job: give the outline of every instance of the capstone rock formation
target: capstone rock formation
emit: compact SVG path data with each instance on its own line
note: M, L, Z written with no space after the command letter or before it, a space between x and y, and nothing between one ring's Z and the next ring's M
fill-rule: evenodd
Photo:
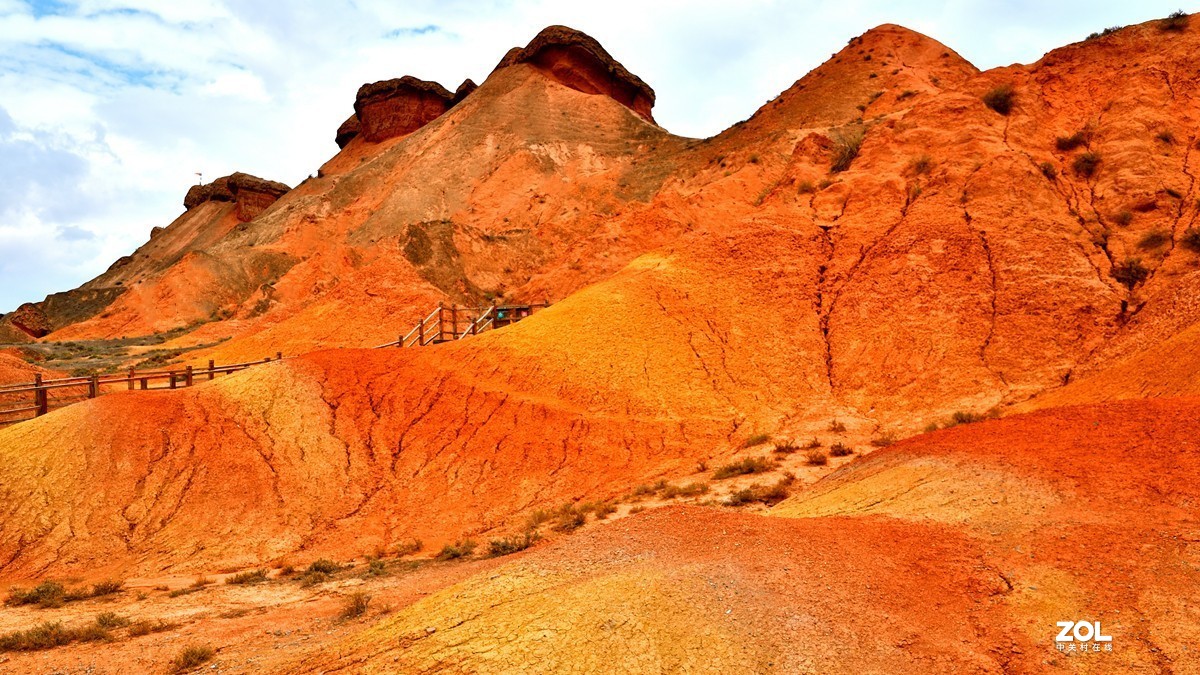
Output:
M405 76L400 78L365 84L358 91L354 105L362 137L369 142L378 142L412 133L440 116L453 106L455 96L438 83L419 79L411 76Z
M621 103L648 121L653 122L651 110L656 99L653 89L612 57L596 40L581 32L564 26L551 26L544 29L524 48L515 48L509 51L498 65L497 69L521 63L528 63L547 73L559 83L585 93L605 95Z
M184 207L189 210L207 201L235 202L237 218L243 222L249 222L291 189L283 183L265 180L245 173L236 172L231 175L219 178L207 184L192 186L184 197Z

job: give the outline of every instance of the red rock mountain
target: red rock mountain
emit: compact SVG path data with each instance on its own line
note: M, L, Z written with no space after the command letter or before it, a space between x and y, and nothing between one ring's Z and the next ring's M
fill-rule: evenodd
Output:
M1196 585L1185 571L1172 582L1137 577L1148 603L1136 608L1089 580L1092 569L1054 561L1076 543L1102 556L1131 554L1187 528L1188 400L1097 407L1100 400L1200 393L1193 371L1200 276L1200 201L1194 179L1200 106L1200 28L1150 22L1055 50L1036 63L980 72L944 45L895 25L869 30L747 120L706 141L676 137L652 122L653 91L586 35L553 26L507 56L476 90L404 78L364 86L336 138L341 149L318 173L244 223L235 200L200 202L143 248L165 243L73 293L70 312L42 302L53 340L165 329L212 316L187 339L232 338L188 357L235 359L282 351L305 355L182 392L108 395L0 432L0 575L187 572L321 556L350 556L412 537L435 543L516 529L534 509L620 497L641 483L687 475L739 455L753 437L802 438L827 433L834 419L862 438L911 435L952 416L1083 404L913 440L817 484L778 513L817 520L794 526L721 520L660 544L647 541L664 518L624 526L645 554L722 571L736 553L687 544L703 530L735 527L753 542L777 532L793 548L834 537L838 524L896 558L861 556L888 590L907 569L938 570L898 595L916 602L946 588L969 589L945 600L952 622L997 640L999 653L962 655L940 641L909 661L910 636L892 635L856 668L1039 671L1038 634L1008 620L1055 622L1021 587L1057 588L1053 610L1083 611L1093 590L1124 616L1167 617L1171 584ZM1122 422L1088 443L1133 444L1162 418L1170 449L1161 470L1182 472L1137 493L1139 525L1128 533L1096 525L1106 547L1093 546L1066 521L1039 525L1029 512L1065 503L1086 520L1083 480L1057 477L1053 462L1101 462L1071 442L1111 416ZM473 595L495 591L479 579L309 662L308 670L368 660L428 669L450 649L439 636L402 655L387 652L425 616L484 616ZM552 307L510 328L427 349L357 350L394 339L437 302L481 304L495 299L555 301ZM569 576L615 544L599 535L583 549L546 554L545 573L611 589L647 570L621 561L604 580ZM754 568L754 592L804 607L821 593L786 574ZM1164 643L1180 658L1186 635L1129 641L1129 667L1152 663ZM800 670L802 662L763 665L782 634L763 632L759 652L738 652L746 672ZM1005 553L1031 532L1049 568ZM1103 508L1116 514L1130 483L1105 480ZM463 672L479 671L488 648L455 651ZM835 565L837 553L821 544L815 558L787 553L795 564ZM1191 553L1155 551L1156 565L1181 570ZM1136 472L1137 461L1106 445L1113 467ZM659 644L681 639L688 626L669 624ZM1021 447L1007 459L989 434ZM951 629L924 613L939 641ZM530 609L565 619L554 603ZM501 636L510 618L486 618ZM829 653L805 665L838 663Z

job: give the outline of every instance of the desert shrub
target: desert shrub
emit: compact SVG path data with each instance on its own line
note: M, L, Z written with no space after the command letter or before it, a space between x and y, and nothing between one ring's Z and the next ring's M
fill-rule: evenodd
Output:
M889 446L895 442L894 434L888 433L870 440L870 444L875 447L885 447Z
M180 624L168 622L161 620L154 621L144 620L140 620L130 624L128 632L129 636L134 637L138 637L154 633L167 631L178 627Z
M527 518L526 525L528 529L534 529L551 520L554 516L550 512L544 509L535 509Z
M11 606L16 606L36 604L43 608L53 608L62 606L66 601L66 589L61 583L54 581L44 581L31 589L27 590L16 587L10 588L10 594L4 604Z
M683 485L671 485L661 492L662 499L672 499L680 497L692 497L707 493L710 487L704 483L693 482Z
M322 558L314 561L306 568L306 572L311 573L320 573L330 575L334 574L342 569L341 565L331 560Z
M990 90L983 95L982 99L986 106L999 114L1007 116L1011 112L1015 99L1015 92L1012 86L1008 84L1004 84L996 87Z
M437 556L438 560L445 561L459 559L471 556L478 545L474 540L470 538L459 540L452 544L446 544Z
M636 497L642 497L652 495L656 493L656 489L652 486L643 484L636 487L631 494Z
M1156 228L1145 235L1138 241L1138 247L1143 250L1151 250L1159 248L1165 245L1171 241L1171 237L1170 233L1162 229Z
M1177 10L1160 21L1159 26L1160 30L1165 31L1170 31L1179 32L1183 31L1187 28L1189 17L1186 13L1181 10Z
M1149 277L1150 271L1138 258L1128 258L1124 262L1114 265L1110 273L1113 279L1132 290L1133 288L1142 283Z
M820 466L828 464L828 458L825 452L818 450L812 450L805 454L805 463L811 466Z
M1122 210L1112 216L1112 221L1123 227L1127 226L1133 221L1133 213L1128 210Z
M830 422L829 430L834 433L843 433L846 431L846 427L843 423L835 419Z
M617 511L617 507L609 502L602 502L596 506L594 513L596 519L601 520L605 519Z
M85 642L90 642L111 641L112 637L107 628L95 622L81 627L68 630L74 641Z
M403 541L397 544L395 548L395 554L400 557L416 554L423 549L423 542L419 539L414 539Z
M1093 152L1087 152L1077 156L1073 162L1073 169L1078 176L1085 178L1089 178L1094 176L1101 160L1099 155Z
M986 419L986 415L971 412L961 411L956 411L951 417L945 426L948 428L959 425L975 423Z
M98 615L95 621L96 625L106 629L110 629L121 628L129 625L131 621L127 618L119 615L114 612L105 612Z
M758 164L760 160L759 155L755 154L751 154L749 158L749 163L754 164Z
M835 457L842 457L851 455L855 452L848 446L839 442L831 445L829 455Z
M770 441L771 437L766 434L756 434L746 439L742 444L742 448L749 448L764 444Z
M244 585L260 583L267 580L267 572L264 568L242 572L234 575L226 579L225 583L231 585Z
M129 621L110 613L99 615L95 622L81 627L67 628L60 622L45 622L27 630L0 635L0 651L33 651L53 648L77 642L87 642L108 641L112 639L109 628L125 626Z
M847 170L858 155L865 136L865 129L858 126L840 130L834 133L833 141L834 145L831 172L841 172Z
M48 649L69 644L74 640L74 634L60 622L45 622L27 630L0 635L0 652L7 651L31 651Z
M794 479L785 478L770 486L754 485L731 493L723 503L728 506L742 506L753 503L762 503L770 506L782 501L789 496L788 486Z
M309 571L301 575L298 580L301 586L306 588L324 583L332 579L332 575L322 572L315 572Z
M1087 40L1091 40L1110 35L1122 29L1124 26L1111 26L1100 32L1094 32L1088 35Z
M720 480L745 475L759 473L769 471L775 468L774 463L764 458L755 458L745 458L737 462L730 463L718 468L713 475L713 479Z
M936 422L929 422L924 429L924 433L930 433L938 430L942 427Z
M912 171L918 175L927 173L933 168L933 161L929 155L923 155L911 161L909 165Z
M1155 136L1158 140L1166 144L1173 144L1175 140L1173 132L1169 130L1162 130Z
M361 591L358 591L350 594L344 599L342 609L339 615L341 619L351 619L359 617L366 613L371 600L371 596Z
M124 582L117 580L107 580L96 583L92 588L91 593L91 597L101 597L118 593L122 591L124 587Z
M167 595L168 598L176 598L195 593L202 590L202 586L193 585L193 586L169 591Z
M384 560L376 559L369 562L366 574L368 576L376 577L385 576L387 573L387 566Z
M752 487L739 490L732 493L727 497L724 503L729 506L740 506L754 502L754 491Z
M1180 238L1180 243L1183 247L1196 252L1200 252L1200 227L1192 226L1187 229Z
M535 532L527 531L522 534L498 539L492 539L489 544L489 557L497 557L512 554L529 548L542 537Z
M178 653L170 663L170 668L173 673L182 673L190 671L206 663L214 658L215 652L211 647L198 645L192 645L185 648Z
M1068 136L1058 136L1055 143L1057 149L1064 152L1071 151L1087 144L1090 139L1090 131L1086 128Z
M798 184L797 192L801 194L805 194L814 193L816 189L815 185L810 181L805 180Z
M915 96L918 92L914 90L904 90L896 97L896 101L899 102Z
M552 526L555 531L564 532L571 532L583 526L586 522L586 513L568 505L560 510Z
M780 441L775 444L773 450L774 453L789 455L795 453L801 448L792 441Z
M1183 196L1181 192L1173 188L1167 187L1163 189L1167 195L1175 199L1182 199Z
M818 438L814 437L804 446L804 449L813 449L822 447L822 442Z

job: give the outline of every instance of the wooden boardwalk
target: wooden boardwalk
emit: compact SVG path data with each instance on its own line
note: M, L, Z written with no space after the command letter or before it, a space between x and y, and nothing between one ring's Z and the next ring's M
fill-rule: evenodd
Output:
M193 386L196 382L211 380L222 374L229 374L272 361L268 356L264 360L218 366L210 359L206 368L186 366L164 370L140 371L130 368L124 373L48 379L37 373L33 382L5 385L0 385L0 406L16 406L0 408L0 426L38 417L54 409L99 396L107 390L162 390ZM548 302L529 304L497 305L480 308L439 305L407 334L376 348L425 346L464 338L515 323L548 306ZM277 353L273 360L282 360L282 353Z
M217 366L211 359L206 368L181 367L167 370L140 371L130 368L124 373L50 379L43 379L42 374L36 374L34 382L5 385L0 385L0 402L9 402L32 395L32 402L25 405L18 403L18 407L0 408L0 425L22 421L29 418L44 415L52 409L100 396L105 390L122 389L132 390L169 389L192 386L196 381L213 380L217 375L234 373L253 366L271 362L272 358L268 357L257 361ZM274 360L282 360L282 353L277 353ZM60 392L55 396L51 397L51 392Z
M549 307L549 301L527 304L495 305L481 308L462 307L440 304L407 334L395 341L378 346L378 348L395 347L416 347L463 339L486 331L500 328L517 322L532 315L535 311Z

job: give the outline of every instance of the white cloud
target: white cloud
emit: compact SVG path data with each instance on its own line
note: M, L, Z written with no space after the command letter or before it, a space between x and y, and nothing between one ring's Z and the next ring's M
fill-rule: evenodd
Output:
M742 119L843 46L848 38L884 22L904 24L941 40L981 67L1036 60L1047 50L1107 26L1146 20L1175 10L1175 2L1014 2L933 0L903 3L861 0L815 2L695 0L611 0L601 3L517 0L488 3L460 0L299 0L292 2L213 0L0 0L0 311L82 283L146 240L150 227L167 224L182 211L181 201L197 170L212 178L238 169L295 185L335 152L334 130L351 111L354 92L365 82L411 74L453 87L466 77L482 81L509 47L525 44L543 26L560 22L591 34L657 91L656 119L673 133L708 136Z

